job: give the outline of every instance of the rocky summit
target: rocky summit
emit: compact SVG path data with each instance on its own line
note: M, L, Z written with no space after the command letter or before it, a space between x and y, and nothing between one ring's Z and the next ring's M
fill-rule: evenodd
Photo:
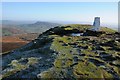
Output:
M29 80L33 78L36 79L42 78L49 79L60 79L60 78L64 79L69 78L69 80L77 79L81 78L92 79L96 78L105 79L109 79L113 78L116 79L120 79L120 33L111 29L105 27L101 27L100 31L92 31L88 30L93 27L90 25L70 24L72 25L59 26L50 29L40 34L38 38L32 41L26 45L22 47L12 51L5 53L7 54L2 55L2 79L19 78L23 79L24 78ZM82 35L76 36L70 35L74 33L75 34L82 33Z

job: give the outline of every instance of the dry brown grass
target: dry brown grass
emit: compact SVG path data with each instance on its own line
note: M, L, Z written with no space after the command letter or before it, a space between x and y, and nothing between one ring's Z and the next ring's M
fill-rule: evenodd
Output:
M28 43L26 42L3 42L2 45L2 52L5 52L13 50L21 47L26 44Z
M0 37L0 43L2 43L2 51L3 53L6 52L19 48L23 46L29 42L35 39L38 35L38 34L33 33L29 33L27 34L22 34L10 36L6 36Z

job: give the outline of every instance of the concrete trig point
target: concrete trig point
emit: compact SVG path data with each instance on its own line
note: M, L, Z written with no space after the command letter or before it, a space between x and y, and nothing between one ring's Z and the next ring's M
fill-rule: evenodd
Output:
M99 31L100 29L100 17L95 17L93 25L93 28L89 30L95 31Z

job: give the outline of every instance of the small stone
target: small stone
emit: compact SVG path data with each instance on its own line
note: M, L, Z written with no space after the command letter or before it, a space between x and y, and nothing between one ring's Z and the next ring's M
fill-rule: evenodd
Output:
M73 58L74 62L78 62L78 60L79 60L77 56L76 56L74 57Z

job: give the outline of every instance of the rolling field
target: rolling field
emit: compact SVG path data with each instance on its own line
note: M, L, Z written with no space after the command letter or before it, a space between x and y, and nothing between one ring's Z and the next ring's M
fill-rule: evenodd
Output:
M3 54L6 52L19 48L23 46L34 39L39 35L35 33L29 33L27 34L22 34L10 36L3 36L1 40L0 38L0 43L2 43L2 50Z

